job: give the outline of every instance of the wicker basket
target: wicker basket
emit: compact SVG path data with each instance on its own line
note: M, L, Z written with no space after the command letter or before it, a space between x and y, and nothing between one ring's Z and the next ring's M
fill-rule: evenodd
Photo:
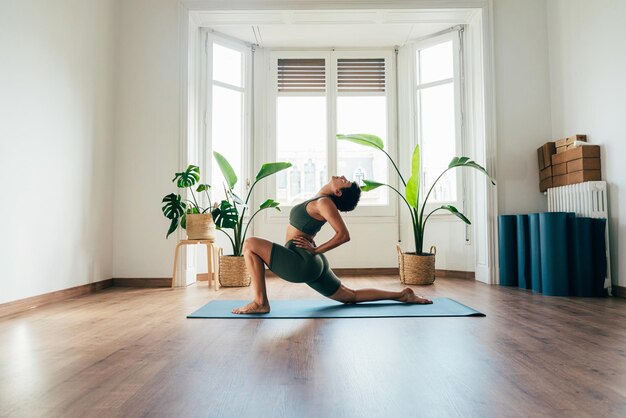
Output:
M416 285L431 285L435 280L435 262L436 248L432 245L429 253L422 253L422 255L417 255L414 253L402 253L400 245L397 245L398 256L399 260L399 267L400 279L403 284Z
M221 286L228 287L245 287L250 285L251 280L246 267L244 256L226 256L222 255L222 251L220 248L219 267L219 281Z
M186 214L186 228L188 239L204 240L215 241L216 235L216 229L215 224L210 213L205 214Z

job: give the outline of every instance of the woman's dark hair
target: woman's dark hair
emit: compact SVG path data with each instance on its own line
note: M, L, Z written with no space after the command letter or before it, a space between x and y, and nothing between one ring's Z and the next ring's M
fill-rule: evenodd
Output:
M330 198L334 203L339 211L346 212L354 210L358 203L361 195L361 190L357 182L353 182L351 186L346 188L341 189L342 195L340 196L332 195L334 194L329 195Z

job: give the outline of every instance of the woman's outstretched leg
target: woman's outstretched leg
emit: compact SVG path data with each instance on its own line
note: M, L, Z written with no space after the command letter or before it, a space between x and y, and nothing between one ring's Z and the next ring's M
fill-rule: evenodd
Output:
M338 290L334 294L330 296L331 299L339 301L343 303L354 303L383 300L394 300L406 303L421 304L432 304L431 300L415 294L411 288L406 288L401 291L396 292L370 288L356 290L348 288L342 284Z
M265 271L264 263L269 264L271 254L272 242L258 238L252 237L244 241L243 254L247 269L251 277L252 286L254 291L254 298L252 302L242 307L233 310L232 312L237 314L258 313L267 313L271 310L266 290Z

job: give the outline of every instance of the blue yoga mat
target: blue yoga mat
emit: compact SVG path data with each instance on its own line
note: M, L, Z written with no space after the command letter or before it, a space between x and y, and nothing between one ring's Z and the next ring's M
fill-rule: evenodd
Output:
M516 215L517 227L516 233L517 235L517 254L518 276L518 287L525 289L532 289L531 268L530 234L529 225L529 215Z
M499 225L498 231L499 241L499 268L500 286L518 286L517 233L517 215L501 215L498 217Z
M470 316L485 316L484 314L449 298L434 298L433 303L428 305L408 304L392 301L380 301L346 305L330 300L277 300L271 301L271 312L267 314L251 314L239 315L231 313L232 309L243 306L250 301L240 300L215 300L208 303L193 313L186 318L290 318L351 318L374 317L447 317Z

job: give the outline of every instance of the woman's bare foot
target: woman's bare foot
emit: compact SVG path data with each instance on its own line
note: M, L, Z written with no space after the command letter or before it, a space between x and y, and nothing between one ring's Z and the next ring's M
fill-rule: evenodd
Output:
M232 310L232 313L237 314L265 313L270 313L270 307L269 302L262 304L253 301L248 304L242 307L238 308Z
M422 304L433 304L432 300L427 299L417 295L414 292L411 288L406 288L401 291L401 297L397 300L405 303Z

